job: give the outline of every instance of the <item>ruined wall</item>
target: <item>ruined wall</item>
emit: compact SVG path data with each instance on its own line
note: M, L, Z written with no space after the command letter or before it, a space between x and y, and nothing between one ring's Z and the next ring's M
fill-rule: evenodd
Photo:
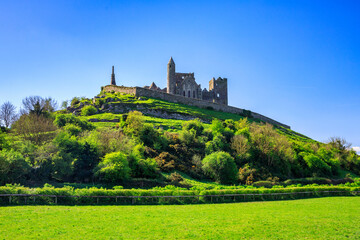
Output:
M132 87L119 86L113 85L108 85L104 87L102 87L102 91L108 92L112 92L112 91L116 92L120 92L122 93L136 95L136 88Z
M138 97L142 96L161 99L167 101L184 104L197 107L204 108L210 108L219 111L227 112L237 114L243 115L247 116L250 112L246 110L234 107L216 103L209 102L198 99L184 97L180 95L175 95L144 88L138 87L129 87L115 86L109 85L102 88L103 91L108 92L114 91L128 94L132 94ZM257 113L251 112L251 117L274 125L278 125L290 129L290 126L283 124L272 119Z

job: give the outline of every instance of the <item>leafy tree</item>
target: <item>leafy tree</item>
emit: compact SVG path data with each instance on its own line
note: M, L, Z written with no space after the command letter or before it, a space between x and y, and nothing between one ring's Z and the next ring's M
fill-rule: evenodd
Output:
M86 116L88 116L93 115L97 113L97 109L94 106L90 105L86 105L88 106L84 106L81 111L81 115Z
M26 139L31 141L37 144L40 144L52 138L55 130L56 130L56 126L54 126L52 119L47 117L43 115L29 114L24 114L13 124L13 128L17 134L22 136Z
M17 117L16 108L13 104L9 102L4 102L0 107L0 126L2 121L7 129L8 128L12 125L12 123L16 121Z
M243 135L236 135L232 138L231 145L232 150L234 150L236 154L236 157L240 160L245 160L247 159L251 156L250 152L251 146L247 138Z
M82 141L87 142L97 148L100 156L102 157L109 153L114 152L123 152L129 155L133 150L134 146L136 145L134 140L126 135L120 130L106 129L101 128L94 131L90 131L83 133Z
M144 125L145 121L142 113L137 111L131 111L133 112L129 112L125 122L125 133L126 133L131 136L139 137L141 132L144 127Z
M229 153L223 152L216 152L209 155L208 155L202 160L202 164L203 164L202 168L205 174L216 181L225 184L234 183L236 182L237 172L237 168L234 160L230 155Z
M98 168L95 174L101 180L112 183L117 183L127 179L130 177L131 170L128 162L127 157L124 153L118 152L113 152L115 153L110 153L106 155L105 156L101 162L99 163Z
M195 131L195 135L196 137L202 135L204 128L202 122L201 123L200 119L193 119L195 120L191 120L183 122L182 127L183 130L189 131L193 130Z
M20 183L24 181L27 173L29 172L30 168L29 164L25 161L25 159L22 154L11 149L12 150L4 150L0 151L0 184L11 183Z
M70 153L66 153L61 148L53 142L43 145L36 149L35 154L35 160L33 172L33 178L35 178L42 181L47 180L66 181L70 181L73 173L73 164L74 159Z
M319 176L328 176L330 173L331 175L331 167L328 165L317 156L315 154L309 153L303 153L303 156L304 160L313 173Z

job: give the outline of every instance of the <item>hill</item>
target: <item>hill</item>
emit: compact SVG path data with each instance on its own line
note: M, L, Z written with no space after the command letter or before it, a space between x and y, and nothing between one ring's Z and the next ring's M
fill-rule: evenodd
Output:
M7 133L0 133L0 167L4 173L0 179L0 184L13 183L40 184L45 182L58 183L70 182L100 184L104 186L122 185L128 187L138 186L142 187L161 186L169 184L185 187L195 186L209 188L221 186L244 184L260 186L271 186L275 184L294 184L321 183L334 184L352 180L348 178L342 181L336 179L347 177L356 177L360 172L360 158L355 152L348 149L344 140L335 138L327 144L315 141L308 137L284 127L268 124L252 118L250 113L246 112L241 115L170 102L159 99L116 93L101 93L92 99L78 98L72 99L71 106L64 110L53 112L49 108L42 111L31 111L20 118Z

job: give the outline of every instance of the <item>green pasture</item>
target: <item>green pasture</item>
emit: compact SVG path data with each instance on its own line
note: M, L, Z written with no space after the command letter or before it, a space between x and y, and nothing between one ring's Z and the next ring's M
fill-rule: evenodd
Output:
M0 239L7 239L360 239L360 229L358 224L360 220L360 197L332 197L328 198L307 199L290 201L262 202L224 204L182 205L142 206L26 206L0 207Z

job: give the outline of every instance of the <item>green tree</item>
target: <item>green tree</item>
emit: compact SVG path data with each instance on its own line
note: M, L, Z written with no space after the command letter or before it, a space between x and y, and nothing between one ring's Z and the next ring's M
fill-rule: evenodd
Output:
M130 177L131 170L128 162L127 157L124 153L118 152L113 152L115 153L110 153L106 155L105 156L101 162L99 163L98 168L95 174L97 176L102 180L106 182L115 183L117 183L127 179Z
M90 105L86 105L88 106L84 106L81 111L81 115L84 116L88 116L93 115L97 113L97 109L94 106Z
M4 150L0 151L0 184L11 183L19 183L23 182L30 169L29 165L25 160L24 156L22 154L11 149L12 150Z
M221 183L228 184L234 183L236 182L237 174L237 168L234 160L230 155L229 153L223 152L216 152L209 155L208 155L202 160L202 164L203 164L202 168L205 174L216 181Z

